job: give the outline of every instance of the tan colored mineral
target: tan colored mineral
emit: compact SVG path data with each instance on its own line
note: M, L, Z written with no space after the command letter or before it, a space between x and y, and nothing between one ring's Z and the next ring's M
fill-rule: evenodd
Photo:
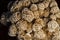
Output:
M41 30L39 31L34 33L34 37L40 39L44 39L46 35L45 34L43 30Z
M54 20L50 21L48 23L48 31L51 32L55 32L56 28L59 27L59 24Z
M29 1L31 0L20 0L24 3L21 4L24 6L29 6L31 2Z
M31 12L28 8L24 8L22 12L22 17L23 19L29 21L27 22L31 22L34 18L34 15L32 11Z
M19 12L15 12L17 13L13 13L13 14L9 19L12 23L16 23L17 21L21 19L21 13Z
M59 12L59 8L56 6L54 7L52 7L50 11L50 12L54 14L58 12Z
M37 19L38 19L40 15L39 16L39 11L34 11L33 14L34 14L34 18Z
M28 24L27 22L23 20L19 20L16 24L17 28L20 30L27 30Z
M16 36L17 32L17 28L16 28L15 24L13 24L10 26L9 33L8 32L9 36Z
M38 9L37 5L36 4L32 4L30 8L32 12L33 11L37 11Z
M36 3L40 1L38 0L31 0L32 3Z
M55 0L17 0L12 4L12 6L9 8L9 11L10 13L9 13L8 14L6 13L6 14L2 14L0 21L2 24L6 24L7 23L10 22L11 24L10 24L10 28L8 34L9 36L12 36L12 37L16 36L18 38L18 40L60 40L60 10L57 3ZM11 15L10 15L11 14Z

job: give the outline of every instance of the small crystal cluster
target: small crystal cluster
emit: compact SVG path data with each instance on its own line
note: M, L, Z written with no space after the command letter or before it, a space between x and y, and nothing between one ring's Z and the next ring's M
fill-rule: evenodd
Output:
M19 40L60 40L60 10L56 1L54 0L19 0L21 1L16 0L13 4L10 9L11 14L12 14L9 18L5 17L7 15L2 15L1 18L0 22L4 24L4 22L11 22L12 24L11 23L10 28L8 34L8 35L14 37L15 35L18 39Z

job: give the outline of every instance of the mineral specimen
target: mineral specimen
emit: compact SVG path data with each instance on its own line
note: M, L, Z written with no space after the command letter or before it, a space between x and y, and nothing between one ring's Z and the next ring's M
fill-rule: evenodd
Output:
M10 28L8 34L8 35L12 37L16 36L18 39L19 40L60 40L60 10L56 1L54 0L16 0L12 5L10 9L9 8L9 12L12 12L10 13L9 14L5 13L8 15L4 15L2 14L0 21L2 24L7 24L5 23L10 22L11 23ZM7 16L10 14L11 14L9 17Z

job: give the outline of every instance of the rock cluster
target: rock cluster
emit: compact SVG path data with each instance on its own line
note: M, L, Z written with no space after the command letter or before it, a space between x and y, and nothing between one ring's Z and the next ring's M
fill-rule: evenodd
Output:
M5 17L7 15L2 15L1 18L0 22L4 24L4 22L11 22L12 24L11 23L10 28L8 34L10 36L14 36L12 37L16 36L18 39L19 40L24 40L22 39L27 40L60 40L60 10L56 1L54 0L19 0L21 1L17 0L13 3L13 4L10 9L11 14L12 14L9 18Z

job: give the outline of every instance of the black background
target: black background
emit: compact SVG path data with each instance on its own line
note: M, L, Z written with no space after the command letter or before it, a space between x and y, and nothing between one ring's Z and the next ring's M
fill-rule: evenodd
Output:
M8 36L8 32L9 26L11 24L9 24L6 26L0 23L0 40L17 40L17 38L16 37L12 37ZM0 16L1 18L1 14L4 12L7 12L8 11L7 6L10 1L14 1L13 2L16 0L0 0Z
M17 40L17 38L16 37L12 37L8 36L8 34L9 24L6 26L0 23L0 40ZM0 0L0 17L3 12L7 12L8 11L7 6L10 1L14 1L13 2L16 0ZM58 4L59 8L60 8L60 0L56 0Z

